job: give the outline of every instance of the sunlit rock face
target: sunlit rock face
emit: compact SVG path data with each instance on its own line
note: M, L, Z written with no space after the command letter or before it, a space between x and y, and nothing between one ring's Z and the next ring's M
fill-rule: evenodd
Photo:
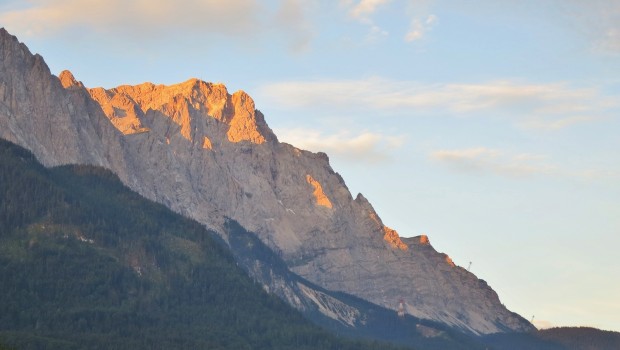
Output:
M390 244L393 248L396 248L402 250L408 250L408 246L402 242L399 235L398 235L397 231L394 230L386 226L384 226L384 240Z
M316 201L316 205L323 206L330 209L333 207L331 202L328 197L327 197L323 191L321 184L317 181L310 175L307 175L306 178L307 182L314 188L313 195L314 196Z
M33 56L24 45L2 30L0 38L0 136L30 149L46 165L77 163L102 165L117 173L124 183L141 194L195 219L225 235L222 226L226 216L235 219L284 259L292 271L325 288L349 293L395 310L402 299L407 312L418 317L435 320L476 333L489 333L507 330L529 330L533 328L526 320L504 308L496 294L486 283L434 250L425 236L402 238L393 230L385 226L369 202L360 194L352 196L340 175L333 171L325 154L308 152L278 141L249 96L240 91L230 95L225 86L192 79L180 84L168 86L147 83L110 89L97 88L87 89L68 72L53 77L40 56ZM298 296L290 294L284 298L293 304ZM317 296L304 289L303 294Z
M255 109L254 102L245 92L239 91L230 95L224 85L208 83L195 79L191 79L183 83L169 86L146 83L135 86L121 86L112 89L94 88L88 90L93 99L97 101L106 115L123 134L131 134L149 130L141 125L148 111L157 112L167 117L180 128L180 133L187 141L193 141L196 136L198 119L203 118L213 119L227 125L226 137L229 141L235 143L243 141L248 141L255 144L261 144L270 139L275 138L265 122L263 116Z

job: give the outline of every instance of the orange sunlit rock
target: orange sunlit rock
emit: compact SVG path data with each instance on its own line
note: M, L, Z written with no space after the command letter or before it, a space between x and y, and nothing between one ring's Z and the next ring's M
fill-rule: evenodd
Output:
M123 95L109 93L109 92L102 88L88 89L91 96L100 106L106 116L119 131L126 135L144 132L148 132L148 128L144 127L140 119L141 111L132 100Z
M315 198L317 206L318 205L323 206L331 209L332 208L332 204L328 197L327 197L323 191L321 184L317 181L310 175L307 175L306 178L307 182L312 186L313 186L314 190L313 194Z
M198 140L201 135L194 135L195 131L193 118L206 115L228 125L227 138L230 142L248 141L257 144L265 143L267 138L263 135L259 124L265 124L262 114L255 110L254 100L242 90L230 95L223 84L209 83L196 79L191 79L183 83L168 86L145 83L133 86L125 85L108 90L101 88L88 89L92 98L98 102L106 115L112 122L116 128L125 134L129 134L147 131L142 125L141 119L150 110L160 112L179 126L181 135L189 141ZM61 83L68 86L74 84L72 74L61 74ZM268 129L266 125L262 127Z
M404 251L408 250L408 246L404 243L402 241L396 230L394 230L386 226L385 225L383 229L384 231L384 240L388 242L393 248L396 248Z
M232 118L229 123L230 127L227 133L228 140L232 142L249 141L260 145L266 141L263 135L259 132L256 117L256 112L254 102L249 95L242 91L238 91L232 95L232 103L234 107L234 112Z
M370 219L374 221L375 223L381 227L384 233L384 240L390 244L394 248L399 249L404 251L408 250L408 246L401 240L399 235L396 230L394 230L388 227L383 225L379 220L379 219L375 213L370 213L369 215Z
M204 139L203 144L203 148L206 149L212 150L212 144L209 138L205 136Z
M419 243L422 245L430 245L430 240L429 242L428 236L423 234L424 235L421 235L419 239Z
M65 89L78 88L84 88L83 84L75 79L73 75L70 71L66 70L63 70L58 77L62 85Z
M446 255L445 258L446 264L447 262L450 266L454 267L455 265L453 261L450 257Z

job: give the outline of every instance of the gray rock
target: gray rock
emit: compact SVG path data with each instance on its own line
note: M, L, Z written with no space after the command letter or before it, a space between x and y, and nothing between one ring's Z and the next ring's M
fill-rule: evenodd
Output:
M349 293L396 311L401 299L408 313L417 317L434 320L478 334L506 331L526 331L534 328L531 324L502 305L497 295L486 283L464 269L454 265L446 255L436 252L425 237L401 239L396 232L386 227L368 201L361 194L353 198L340 175L332 171L326 154L308 152L278 141L249 96L241 91L230 95L223 85L207 83L196 79L172 86L145 84L109 89L87 89L67 71L58 78L52 75L40 56L31 54L17 39L0 29L0 136L29 149L47 166L72 163L100 165L111 169L133 190L174 210L195 219L218 232L227 240L224 224L228 216L253 232L286 262L291 271L326 289ZM306 286L291 286L275 277L263 278L258 279L271 289L279 289L285 300L301 309L309 300L342 322L353 322L355 311Z

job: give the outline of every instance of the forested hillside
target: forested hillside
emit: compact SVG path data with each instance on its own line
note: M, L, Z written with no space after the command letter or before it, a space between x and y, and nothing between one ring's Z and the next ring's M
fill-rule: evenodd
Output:
M589 327L559 327L539 331L539 336L544 339L554 341L558 343L563 344L575 350L615 350L620 349L620 333L611 331L606 331Z
M317 349L391 349L389 345L340 338L310 323L278 298L268 294L248 277L216 235L194 221L179 216L163 206L144 199L128 189L110 171L90 166L70 166L48 169L39 164L29 151L0 139L0 349ZM390 334L390 318L367 306L374 316L368 322L387 320L383 330L396 340L419 345L420 349L475 348L561 350L616 349L620 338L618 333L585 328L562 328L529 333L497 334L476 339L457 334L447 328L426 339L413 327L409 335ZM253 235L231 220L231 244L247 256L265 255L267 251ZM275 257L262 257L266 261L273 260L274 268L284 264Z
M201 225L173 213L161 205L146 200L124 187L114 174L102 169L88 166L67 166L48 170L40 165L31 153L0 139L0 286L0 342L21 349L269 349L385 349L389 346L340 339L311 324L278 299L267 294L238 267L229 252Z

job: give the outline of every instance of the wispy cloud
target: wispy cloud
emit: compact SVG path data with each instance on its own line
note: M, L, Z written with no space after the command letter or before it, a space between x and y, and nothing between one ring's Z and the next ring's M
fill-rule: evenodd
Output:
M275 22L286 36L289 42L289 47L292 52L299 53L307 51L314 36L313 27L306 14L307 10L305 7L309 6L309 2L300 0L282 0L279 8L275 16Z
M409 31L405 34L405 41L410 42L422 39L428 31L430 31L437 22L438 20L437 16L432 14L427 16L425 20L420 20L422 19L416 17L411 20L410 27Z
M367 26L368 26L368 32L365 39L366 43L374 43L389 35L388 31L381 27L374 21L373 16L378 9L390 3L392 0L361 0L357 1L349 0L341 0L341 5L345 7L349 17L354 19Z
M557 167L553 165L546 163L546 156L525 153L517 154L513 154L500 150L481 147L475 148L449 150L441 150L435 151L430 154L430 158L444 163L458 171L473 172L489 172L498 175L514 177L520 177L532 175L550 175L557 172Z
M589 182L594 181L617 181L620 177L620 173L609 169L591 168L572 169L554 163L550 157L543 154L519 153L498 149L482 147L472 147L474 148L451 149L443 149L430 152L428 158L443 164L455 171L465 173L492 174L505 177L516 178L522 178L534 176L548 176Z
M354 18L363 21L369 21L371 16L376 12L378 8L390 2L390 0L360 0L356 2L350 1L344 1L345 5L349 7L349 15Z
M560 6L563 10L565 25L586 35L594 50L599 52L616 54L620 54L620 3L615 1L601 0L579 1L581 0L566 0L561 2Z
M369 43L373 43L377 42L381 39L388 36L389 35L388 31L387 31L376 25L372 25L366 37L366 42Z
M550 130L556 130L561 129L577 124L582 123L591 122L604 118L597 116L592 116L587 114L585 115L570 116L558 119L541 117L537 118L531 118L524 120L518 124L522 127L527 129Z
M316 152L325 152L331 156L340 158L344 160L356 162L377 163L387 161L391 158L391 153L396 149L402 146L405 137L401 136L387 135L374 132L362 132L358 134L353 134L347 131L343 131L332 134L325 134L317 130L313 130L298 128L287 129L282 128L274 130L281 141L289 143L299 148L309 150Z
M620 28L609 28L604 31L602 38L600 38L596 44L595 48L600 51L616 53L616 54L620 53ZM620 18L617 19L620 21Z
M74 33L81 33L78 37L93 40L105 39L107 45L116 49L139 46L146 47L160 47L160 44L171 46L188 43L203 47L212 45L216 38L239 41L249 48L262 41L281 41L293 53L302 53L308 50L315 35L315 25L310 14L316 4L312 1L292 0L280 0L272 6L257 0L184 0L182 4L164 0L33 0L26 2L14 0L7 0L12 6L7 5L5 10L0 13L0 22L12 32L22 37L42 37L58 35L76 37Z
M209 0L185 0L183 6L173 2L162 0L92 0L88 1L76 0L31 0L29 6L2 13L0 21L13 30L32 36L50 35L65 30L89 30L108 33L119 33L136 38L157 38L173 29L175 33L183 32L190 33L217 34L227 36L249 36L259 28L259 18L263 8L254 0L231 0L227 1Z
M428 84L412 81L397 81L378 78L354 80L290 81L272 83L263 86L258 92L275 105L286 108L309 108L350 109L354 108L372 110L382 114L430 115L437 114L460 116L488 116L510 118L518 127L544 129L557 129L580 123L603 119L612 109L617 107L617 99L603 95L598 89L587 87L573 87L565 83L532 84L508 81L499 81L475 84L450 83L446 84Z

